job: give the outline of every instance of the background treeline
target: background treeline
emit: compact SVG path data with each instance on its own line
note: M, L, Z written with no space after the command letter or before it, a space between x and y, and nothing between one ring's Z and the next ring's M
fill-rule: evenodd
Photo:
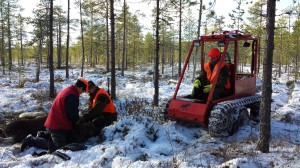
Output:
M215 0L205 4L200 0L181 0L177 1L169 0L161 1L159 5L159 57L155 57L156 23L156 1L144 0L150 4L149 9L153 6L151 18L138 19L144 14L140 12L130 13L130 3L125 0L115 1L114 17L115 23L115 32L111 32L110 25L111 21L110 4L113 0L76 0L69 9L80 9L80 18L70 20L68 16L68 6L53 6L53 59L54 69L69 68L81 66L82 68L93 67L100 65L106 67L106 72L110 72L111 33L114 33L115 47L114 46L115 68L123 71L129 68L134 68L138 66L151 65L155 63L155 59L159 59L159 73L164 73L164 66L174 66L174 76L178 76L181 71L181 66L188 51L191 40L196 39L201 34L208 34L230 29L238 29L245 32L249 32L260 38L260 57L259 66L261 66L265 50L266 38L266 0L257 2L238 0L229 15L231 19L231 24L227 23L224 16L218 15L218 11L214 11ZM8 73L15 67L22 67L32 63L38 67L37 73L37 82L40 67L49 67L49 40L50 0L43 0L34 8L32 17L22 17L23 8L18 5L18 0L0 0L0 33L0 53L2 74ZM287 9L280 11L276 18L275 34L274 65L278 69L274 72L280 76L282 71L291 73L297 80L298 72L298 64L300 29L300 5L294 1ZM150 22L153 26L151 30L143 28L143 22ZM28 26L33 28L29 31L25 31ZM72 33L68 34L68 26Z

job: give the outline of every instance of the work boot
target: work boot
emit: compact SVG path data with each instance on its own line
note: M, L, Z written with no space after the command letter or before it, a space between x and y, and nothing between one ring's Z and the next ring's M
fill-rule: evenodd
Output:
M38 131L37 133L37 137L43 138L47 140L50 140L51 139L51 135L50 132L46 131Z
M33 143L33 138L32 140L33 137L30 133L24 140L21 146L21 152L23 152L26 148L31 147L32 147Z
M34 151L31 155L37 157L42 156L49 153L46 152L48 151L44 151L38 152L39 151Z
M87 148L87 146L83 144L79 143L71 143L69 144L68 144L64 146L61 148L60 149L66 150L77 151L82 150L86 150Z
M38 137L34 137L31 135L30 135L26 137L23 142L21 146L21 151L24 151L26 148L31 147L35 147L41 149L50 149L54 148L52 143L49 141L43 138Z

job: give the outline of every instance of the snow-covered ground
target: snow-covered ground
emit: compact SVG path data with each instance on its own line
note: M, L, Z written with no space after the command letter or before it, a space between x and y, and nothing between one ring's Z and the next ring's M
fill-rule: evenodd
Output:
M104 140L94 137L85 142L88 148L82 151L62 151L72 158L66 162L56 156L48 154L38 157L30 155L38 149L30 148L23 152L19 152L20 143L12 146L0 144L0 167L17 167L21 168L32 167L84 167L88 168L95 167L138 167L142 168L165 167L179 167L183 168L198 167L250 168L257 167L271 168L276 167L300 167L300 107L299 103L300 97L300 85L297 81L293 87L286 87L287 77L285 73L279 78L274 79L273 83L271 132L270 153L262 153L256 150L256 144L258 139L259 125L253 123L242 127L232 136L225 138L213 138L209 136L207 130L202 127L177 123L173 121L161 122L157 113L162 110L163 105L172 95L176 86L176 78L171 79L171 69L166 69L164 74L160 77L159 88L160 107L151 107L154 91L152 75L148 74L150 68L143 68L126 71L124 78L117 72L117 99L115 103L119 113L118 121L103 130ZM47 112L51 106L52 100L48 100L49 76L47 68L41 71L40 82L34 83L35 69L31 67L26 67L21 74L12 71L11 76L0 74L0 117L6 114L38 111ZM73 84L80 75L80 69L71 69L70 74L70 79L65 79L64 70L55 70L55 88L59 91L69 85ZM101 87L107 88L107 78L110 74L101 74L101 68L92 69L90 68L83 73L85 78L93 81ZM85 111L88 95L82 94L81 99L80 109ZM185 81L181 87L188 94L192 88L191 82Z

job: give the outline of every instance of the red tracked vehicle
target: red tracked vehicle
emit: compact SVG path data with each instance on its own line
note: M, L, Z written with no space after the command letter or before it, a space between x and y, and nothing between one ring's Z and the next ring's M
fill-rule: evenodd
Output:
M213 33L210 35L201 36L199 40L193 40L183 68L172 99L166 104L165 117L172 120L195 123L207 127L210 135L212 136L223 137L233 134L238 128L238 127L246 122L251 118L257 118L259 113L259 107L261 99L261 95L256 95L257 56L258 54L258 39L254 37L250 34L235 30L236 31L225 31L219 34ZM179 94L181 86L186 76L190 77L189 69L193 69L190 64L192 56L195 60L200 57L200 70L203 71L204 65L207 59L207 54L209 50L216 47L220 49L221 55L220 61L223 62L225 61L228 65L230 72L229 76L231 85L230 91L220 99L212 100L212 96L216 85L217 79L214 80L211 90L206 100L193 99L190 94ZM220 66L217 71L218 76L220 72ZM190 85L193 86L192 82Z

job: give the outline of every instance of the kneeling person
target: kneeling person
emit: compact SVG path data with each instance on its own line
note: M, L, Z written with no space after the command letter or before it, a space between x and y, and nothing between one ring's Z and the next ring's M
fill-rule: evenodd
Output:
M117 120L117 113L113 102L111 99L109 94L102 88L97 87L94 83L93 81L89 81L88 84L88 92L90 97L89 99L90 103L89 105L89 109L87 113L83 115L83 118L85 122L92 122L97 129L101 130L106 126L110 125L115 121Z
M77 141L78 140L75 134L74 135L74 130L76 126L79 122L79 96L83 93L87 91L88 84L87 80L82 78L78 79L75 85L71 85L60 92L55 99L53 103L49 113L46 121L44 125L51 134L51 138L56 148L60 148L66 145Z

